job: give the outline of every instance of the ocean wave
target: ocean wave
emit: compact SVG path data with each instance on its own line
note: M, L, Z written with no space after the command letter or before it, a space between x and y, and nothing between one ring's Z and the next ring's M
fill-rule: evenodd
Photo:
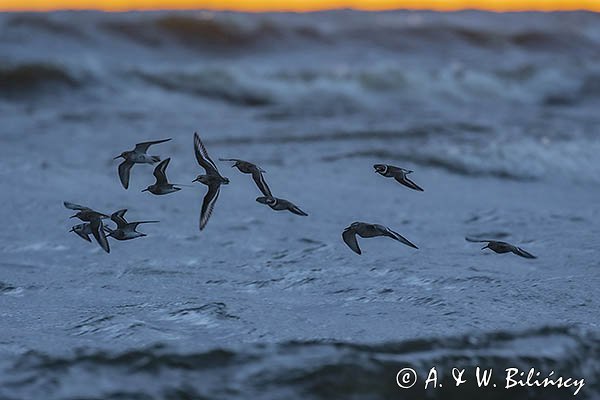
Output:
M212 14L204 14L198 17L173 14L151 19L146 18L115 21L110 21L100 24L103 29L121 35L139 43L151 45L165 44L167 38L174 39L180 44L188 47L212 50L221 49L246 49L259 43L264 46L269 42L284 41L296 38L318 40L321 36L318 30L310 26L288 27L281 25L270 19L260 17L249 20L244 23L223 17L219 18L213 18Z
M572 54L597 54L600 35L593 27L599 20L594 13L564 13L564 20L570 19L572 23L561 23L561 14L553 14L535 17L537 23L533 25L525 13L509 17L487 13L451 13L442 18L435 14L402 12L363 13L340 10L327 13L297 14L256 14L164 11L160 13L125 13L117 17L103 15L99 13L76 14L18 14L7 17L4 26L8 34L14 30L32 29L47 34L90 39L99 33L115 34L145 46L169 45L178 44L187 48L231 51L262 51L281 50L281 46L302 48L307 45L337 46L347 44L355 46L365 44L405 51L436 51L451 46L467 46L479 49L499 50L513 48L517 50L554 53L560 51ZM483 23L472 23L478 20Z
M27 63L4 67L0 67L0 97L16 97L27 96L42 92L48 89L74 89L80 87L82 82L74 77L66 68L57 65L44 63Z
M502 387L477 388L474 376L475 366L493 370L492 381L500 383L506 368L517 368L526 373L533 367L546 377L553 370L555 378L560 376L586 380L578 398L593 399L600 395L600 338L597 334L564 327L543 327L522 332L503 331L457 337L430 339L417 339L373 345L328 341L292 342L269 345L258 345L237 349L217 349L204 352L180 352L162 345L119 352L84 349L75 351L73 355L60 357L33 351L18 357L9 367L10 372L0 375L0 382L7 397L30 398L64 399L85 398L115 398L126 393L128 398L144 398L279 399L320 399L341 398L350 399L429 398L434 399L505 398L508 392L513 399L563 399L573 395L573 388L544 388L516 387L508 391ZM395 375L403 368L413 368L421 379L411 390L399 389ZM442 388L424 390L424 380L432 366L436 368ZM450 373L454 367L467 369L468 381L457 389Z
M39 30L47 34L58 34L64 37L82 38L86 36L84 32L75 24L69 21L61 21L48 14L28 14L21 14L11 15L6 23L7 27L15 29L32 29Z
M263 106L271 104L273 100L270 95L266 90L248 85L241 81L238 76L222 69L207 69L194 72L169 72L153 73L137 70L130 73L147 83L161 88L166 90L179 92L201 97L219 100L236 105L251 106Z

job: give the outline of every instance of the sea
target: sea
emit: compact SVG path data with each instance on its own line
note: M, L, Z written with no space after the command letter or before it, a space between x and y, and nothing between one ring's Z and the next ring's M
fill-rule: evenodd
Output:
M109 13L95 11L0 14L0 382L0 399L303 399L600 399L600 14L584 12L520 13L402 11L370 12L343 10L308 13L165 11ZM68 231L78 222L62 202L78 203L108 214L123 208L129 221L159 220L137 228L148 236L128 241L110 241L111 254ZM142 190L154 182L152 165L134 165L128 191L120 185L115 157L142 141L173 138L150 148L149 154L172 158L166 175L183 190L156 197ZM202 172L194 157L193 132L199 134L220 171L231 183L223 186L208 226L201 232L197 223L206 187L191 181ZM261 195L251 178L217 158L239 158L259 165L275 196L292 201L309 216L274 210L254 200ZM383 224L419 246L418 251L388 238L359 239L362 255L354 254L341 239L341 232L354 221ZM376 162L411 169L410 178L425 190L419 193L374 172ZM508 241L535 255L536 259L494 253L464 237ZM488 385L477 381L482 371L492 371Z

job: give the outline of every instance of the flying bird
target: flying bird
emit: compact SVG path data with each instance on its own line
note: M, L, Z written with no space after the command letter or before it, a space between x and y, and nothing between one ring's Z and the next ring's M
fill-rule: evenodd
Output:
M109 236L121 241L134 239L140 237L147 236L146 234L136 231L137 227L141 224L146 223L157 223L160 221L144 221L128 222L124 217L124 216L128 209L123 209L117 211L111 215L111 220L117 225L117 229L104 228L107 230Z
M123 152L118 156L113 159L123 158L125 160L118 166L118 172L120 180L124 188L128 189L130 177L130 172L133 165L137 163L142 164L153 164L160 161L160 157L148 155L147 152L148 148L152 145L166 142L171 140L171 138L161 140L138 143L133 150Z
M425 191L406 176L413 172L413 171L402 168L384 164L375 164L374 166L375 172L385 177L393 177L397 182L414 190L421 191Z
M274 197L269 197L265 196L256 198L257 202L268 205L272 209L278 211L287 210L294 214L302 216L308 216L308 214L303 211L297 206L291 202L287 200Z
M166 174L166 169L170 161L170 158L167 158L159 163L156 167L153 173L156 179L155 184L149 186L141 192L147 191L155 195L163 195L175 192L181 190L181 188L175 186L175 184L169 183Z
M491 240L482 240L466 237L465 239L470 242L481 243L487 243L487 245L481 248L483 250L487 248L499 254L511 252L519 256L530 259L538 258L521 248L508 243L507 242Z
M357 240L356 235L357 235L363 238L369 238L381 236L389 237L413 248L418 249L418 247L399 234L384 226L377 224L372 224L361 222L354 222L344 230L342 234L343 241L347 244L349 248L359 255L362 253Z
M69 232L73 232L75 233L84 240L91 242L89 235L93 234L92 233L90 223L81 223L83 224L78 224L74 226L73 226Z
M85 222L89 222L89 228L92 234L102 249L108 253L110 253L110 247L105 234L105 229L102 220L109 217L104 214L87 207L65 201L64 206L69 209L79 211L74 215L69 218L78 218ZM80 237L84 237L77 232L76 232Z
M222 184L229 184L229 179L225 177L221 176L216 165L209 156L207 151L198 134L195 131L194 136L194 150L196 159L198 163L205 171L205 175L199 175L191 182L199 182L209 187L208 190L203 200L199 223L199 229L203 231L213 211L216 202L220 193L220 188Z
M245 174L251 174L253 179L256 184L258 188L264 195L268 197L272 197L271 191L265 180L263 175L266 171L254 164L250 162L238 159L229 159L219 158L220 161L233 161L234 163L231 168L236 167L241 172Z

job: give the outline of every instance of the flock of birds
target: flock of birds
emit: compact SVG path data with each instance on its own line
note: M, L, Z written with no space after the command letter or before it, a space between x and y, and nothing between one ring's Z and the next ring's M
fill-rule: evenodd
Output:
M136 230L140 224L155 223L159 221L141 221L129 222L125 219L126 209L119 210L110 215L99 212L87 207L64 201L64 207L78 212L70 218L79 218L83 223L73 226L70 230L86 241L91 242L91 234L104 251L110 253L109 237L120 241L138 238L147 235ZM155 195L165 195L179 191L183 185L169 182L166 173L170 158L161 161L160 157L146 154L150 146L170 141L170 138L161 140L138 143L133 150L123 152L113 159L125 159L118 167L118 174L123 187L128 190L132 166L136 164L158 164L153 171L156 182L143 190ZM197 162L205 170L205 174L197 176L193 181L206 185L209 189L204 197L200 215L199 227L201 231L206 227L220 193L220 185L229 184L229 179L220 174L216 165L209 155L198 134L194 132L194 151ZM278 211L286 210L301 217L309 215L291 202L273 195L263 176L264 170L250 162L239 159L219 158L220 161L234 162L232 167L236 167L241 173L250 174L263 196L256 198L257 202L267 205L272 209ZM383 225L360 222L354 222L342 232L342 239L351 250L360 255L362 253L357 240L357 236L363 238L388 237L415 249L418 247L398 233ZM374 164L375 172L385 177L393 178L399 183L413 190L425 191L408 177L413 171L387 164ZM466 241L488 243L482 249L489 249L500 254L511 252L519 256L532 259L536 257L521 248L505 242L492 240L480 240L467 237ZM112 228L104 224L103 220L109 218L117 226Z

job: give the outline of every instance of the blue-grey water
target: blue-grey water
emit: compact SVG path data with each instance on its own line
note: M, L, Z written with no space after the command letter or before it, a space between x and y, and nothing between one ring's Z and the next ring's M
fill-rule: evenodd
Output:
M369 13L341 11L310 14L164 13L102 13L0 14L0 399L270 399L509 398L572 399L572 388L512 388L478 389L472 382L453 389L451 368L493 368L498 375L511 366L586 380L577 398L600 399L600 15L589 13L519 13L515 14L404 12ZM127 192L120 186L113 157L141 141L173 137L173 141L152 147L150 153L172 158L168 171L171 181L188 185L199 172L192 148L192 132L200 133L213 159L233 156L260 164L275 195L294 201L309 217L274 211L254 201L260 195L250 177L219 163L222 174L229 177L205 231L198 231L198 215L206 187L200 184L160 198L140 191L153 182L151 165L135 165ZM66 200L109 213L127 207L130 220L161 220L139 228L149 236L126 242L111 241L111 254L67 231L75 221L61 203ZM419 246L418 251L385 238L359 240L364 254L358 257L341 241L341 230L355 220L386 224ZM494 254L464 240L465 235L506 240L538 256L537 260ZM374 173L372 164L381 162L407 167L424 192L416 192ZM399 389L395 374L405 366L417 369L420 381L411 391ZM446 389L423 390L425 375L435 365L442 373Z

